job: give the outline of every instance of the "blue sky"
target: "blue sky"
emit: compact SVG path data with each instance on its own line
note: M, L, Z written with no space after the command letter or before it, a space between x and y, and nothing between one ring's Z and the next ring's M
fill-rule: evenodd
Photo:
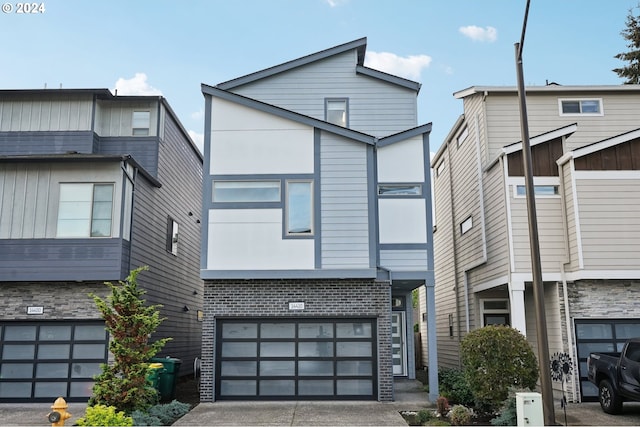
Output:
M0 14L0 34L3 40L0 50L0 89L70 88L118 88L118 94L163 94L198 145L202 142L204 101L200 89L200 83L215 84L363 37L367 37L367 66L415 80L423 84L418 98L419 124L432 122L431 149L436 152L462 110L462 101L453 98L453 93L474 85L516 85L514 44L520 40L526 0L125 0L45 0L43 14L17 14L18 2L2 2L12 11ZM621 84L622 80L611 70L624 64L613 56L628 49L621 35L629 9L638 6L638 0L531 0L523 57L525 84L540 86L547 81L567 85L594 85Z

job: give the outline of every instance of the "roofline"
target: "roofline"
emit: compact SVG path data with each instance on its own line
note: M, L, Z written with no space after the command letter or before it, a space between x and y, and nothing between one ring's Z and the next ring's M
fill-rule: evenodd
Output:
M430 133L432 129L432 123L429 123L422 125L396 133L396 134L389 135L379 139L376 145L378 147L384 147L411 138L415 136L422 135L426 133Z
M561 165L569 161L569 160L577 158L600 151L625 142L640 138L640 128L634 130L584 146L573 150L567 153L558 159L556 164Z
M568 136L576 132L577 128L577 122L569 125L546 132L531 138L530 139L530 145L533 146L556 139L556 138L561 137ZM522 141L520 141L506 146L505 145L502 149L503 154L510 154L522 150Z
M26 155L0 155L0 163L17 163L21 162L32 163L40 163L44 162L53 163L61 163L68 162L72 163L91 162L123 162L132 164L137 170L157 188L163 187L161 182L150 174L129 154L121 155L102 155L75 153L68 153L64 154L48 154Z
M166 98L161 97L161 101L169 113L172 115L176 122L184 137L186 138L195 154L197 155L202 164L204 159L203 155L199 150L182 123L168 102Z
M447 135L440 147L437 151L433 157L431 161L431 167L433 168L439 162L440 158L448 147L448 141L452 140L454 136L463 124L465 120L465 115L461 114L456 121Z
M280 117L291 120L348 138L372 145L376 144L377 138L373 136L324 121L305 115L301 114L234 93L204 84L201 85L203 94L212 96L245 106Z
M421 83L417 82L397 76L377 70L360 65L356 66L356 73L359 74L385 81L389 83L407 88L416 92L417 93L421 90Z
M529 86L525 87L525 93L532 93L555 92L623 92L635 91L640 92L640 85L623 84L619 85L578 85L566 86L554 84L540 86ZM517 93L518 90L516 86L472 86L470 87L453 93L454 98L459 99L475 94L482 93L486 95L490 93Z
M249 74L230 80L217 84L216 88L227 90L287 71L313 62L355 49L358 51L357 65L363 65L367 41L366 37L355 40L314 53L277 65Z

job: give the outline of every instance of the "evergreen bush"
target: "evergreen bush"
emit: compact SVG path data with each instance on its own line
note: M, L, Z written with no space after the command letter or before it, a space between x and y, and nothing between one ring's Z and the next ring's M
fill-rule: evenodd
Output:
M96 405L87 407L84 417L78 419L75 424L79 426L133 426L134 424L132 417L128 416L122 411L118 411L114 406Z

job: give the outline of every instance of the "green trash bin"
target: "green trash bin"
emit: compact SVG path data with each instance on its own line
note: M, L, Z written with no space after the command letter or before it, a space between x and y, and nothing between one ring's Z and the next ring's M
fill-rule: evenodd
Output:
M160 393L160 401L170 401L175 399L176 386L179 369L181 365L181 361L180 359L168 357L162 358L151 358L151 363L162 363L164 368L159 374L158 388Z
M164 371L164 367L163 363L155 362L157 363L150 363L148 367L146 378L153 388L159 392L159 380L160 374Z

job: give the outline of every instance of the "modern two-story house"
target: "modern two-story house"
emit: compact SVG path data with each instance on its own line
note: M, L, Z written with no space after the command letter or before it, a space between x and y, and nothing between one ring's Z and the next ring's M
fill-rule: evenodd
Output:
M573 364L573 373L567 385L568 399L575 401L597 399L597 389L586 380L586 359L591 351L619 351L626 338L640 335L640 307L636 303L640 295L640 126L640 86L565 86L551 84L540 87L527 87L526 93L544 292L544 302L550 353L567 353ZM527 210L526 206L518 98L516 88L474 86L453 94L463 101L464 111L432 161L434 176L435 226L434 239L439 364L452 367L459 366L459 342L470 330L491 324L507 324L520 330L537 350L536 325L533 298ZM554 387L559 390L562 383L554 381Z
M3 307L0 318L0 401L52 401L61 395L69 401L86 401L91 395L94 375L100 372L100 364L108 361L108 335L90 292L104 297L111 293L105 282L115 283L126 278L131 270L145 265L150 268L137 276L148 303L162 305L161 316L165 318L156 336L173 338L159 355L179 358L182 362L180 373L190 373L201 349L201 325L197 312L202 310L203 284L198 272L201 220L202 157L166 100L157 96L114 96L108 89L46 89L42 90L0 90L0 303Z
M363 66L367 40L363 38L215 85L202 84L206 112L205 131L203 221L201 276L205 280L201 400L316 399L366 399L386 401L394 399L394 377L415 378L411 291L424 286L429 300L429 314L435 324L429 158L430 124L417 126L417 95L421 84ZM437 352L431 351L430 357L432 397L437 397Z

